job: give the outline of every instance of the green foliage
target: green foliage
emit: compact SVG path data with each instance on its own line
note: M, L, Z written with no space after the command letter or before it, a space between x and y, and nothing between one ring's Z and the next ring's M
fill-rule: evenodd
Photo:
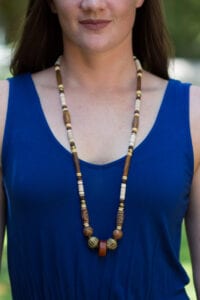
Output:
M27 0L22 0L18 1L12 0L0 0L0 26L4 28L6 33L6 42L9 43L13 41L13 40L16 36L19 30L23 17L27 3Z
M200 57L200 0L175 0L177 1L171 0L164 0L166 11L166 15L168 27L170 33L176 48L176 56L180 57L191 58L195 58L199 59Z

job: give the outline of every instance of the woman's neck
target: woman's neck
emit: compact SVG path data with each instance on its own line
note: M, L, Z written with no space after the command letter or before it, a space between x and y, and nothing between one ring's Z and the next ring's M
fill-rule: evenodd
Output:
M65 85L73 87L80 87L91 90L99 90L103 89L116 90L117 87L126 88L135 81L136 77L136 70L133 58L132 48L125 52L120 49L116 49L102 53L84 53L77 49L71 49L69 47L65 49L61 62L61 66L64 77Z

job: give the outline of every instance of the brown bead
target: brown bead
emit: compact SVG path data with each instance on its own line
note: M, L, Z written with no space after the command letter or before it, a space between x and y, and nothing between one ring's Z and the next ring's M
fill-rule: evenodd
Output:
M117 224L120 225L122 225L124 221L124 211L120 211L118 208L117 220Z
M85 208L81 210L82 219L85 220L83 221L89 223L89 219L88 212L86 208Z
M93 229L90 225L89 227L84 228L83 232L84 236L90 237L90 235L91 237L93 233Z
M117 230L117 229L113 231L113 235L114 239L118 240L122 238L123 234L122 230Z
M106 256L107 252L107 241L103 240L100 240L99 243L99 256Z

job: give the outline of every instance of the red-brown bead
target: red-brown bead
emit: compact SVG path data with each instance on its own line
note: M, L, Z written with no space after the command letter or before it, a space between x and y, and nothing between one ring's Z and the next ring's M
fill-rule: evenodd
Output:
M120 230L117 230L117 229L113 231L113 235L114 239L118 240L122 238L123 234L124 233Z
M100 240L99 243L99 256L106 256L107 252L107 241L103 240Z

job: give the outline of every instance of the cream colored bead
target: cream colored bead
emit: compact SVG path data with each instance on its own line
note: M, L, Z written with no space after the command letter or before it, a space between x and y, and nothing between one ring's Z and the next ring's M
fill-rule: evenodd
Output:
M129 149L128 152L128 156L132 156L133 152L134 151Z
M136 96L139 97L141 97L142 93L141 90L137 90L136 92Z
M142 71L142 67L140 62L136 57L135 62L137 71Z
M136 99L135 105L135 109L140 111L141 101L142 100Z
M121 199L125 199L126 189L126 184L124 183L121 184L120 198Z
M73 147L71 151L73 152L71 153L77 153L77 151L75 147Z
M59 84L58 86L59 90L62 90L63 92L64 88L63 84Z
M74 145L75 141L74 139L70 139L70 143L73 143Z
M66 105L66 101L65 94L64 93L60 93L60 97L61 103L62 106Z
M61 56L59 56L58 59L57 59L55 64L59 66L60 67Z
M132 132L129 145L133 147L134 147L136 140L136 135L137 134L133 133Z
M73 134L71 129L68 129L67 131L69 140L71 141L73 138Z
M138 128L137 127L133 127L132 130L133 131L135 132L132 132L136 134L138 132Z
M82 182L82 180L78 180L78 186L79 192L84 192L83 180Z
M82 225L84 225L84 227L89 227L90 226L88 222L86 222Z

